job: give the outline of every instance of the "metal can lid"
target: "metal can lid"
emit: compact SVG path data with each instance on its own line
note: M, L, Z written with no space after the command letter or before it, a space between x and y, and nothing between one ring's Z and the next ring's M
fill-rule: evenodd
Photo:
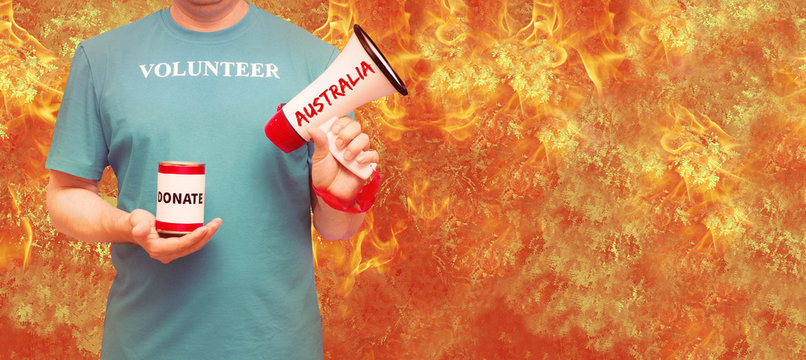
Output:
M160 161L158 168L158 172L162 173L175 174L205 174L205 164L198 162L176 161Z

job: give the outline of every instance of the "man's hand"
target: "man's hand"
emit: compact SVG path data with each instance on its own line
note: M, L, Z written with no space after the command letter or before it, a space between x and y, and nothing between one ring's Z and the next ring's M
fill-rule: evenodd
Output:
M154 215L147 211L142 209L136 209L129 214L129 223L131 226L131 232L132 242L140 246L153 258L166 264L178 258L186 256L200 249L208 242L218 229L222 222L221 218L217 218L211 221L206 225L198 228L189 234L179 237L172 237L162 238L156 230L155 223L156 219Z
M335 196L344 203L354 203L358 194L365 184L363 180L354 174L335 159L329 151L329 141L327 136L320 128L310 127L308 131L315 146L312 162L312 185L317 189L325 191ZM313 223L318 233L327 239L335 239L346 240L355 234L363 222L364 214L360 213L355 214L333 209L315 195L312 199L313 213ZM369 139L367 135L362 133L360 124L349 117L341 117L333 123L330 130L336 135L336 148L348 150L344 152L344 159L349 161L354 159L361 164L377 163L380 155L375 151L369 151Z
M160 238L155 227L156 218L147 210L137 209L129 213L111 205L98 195L97 181L79 177L51 169L47 197L47 204L52 224L57 230L82 241L91 242L133 243L142 247L154 258L164 263L192 253L202 248L218 229L222 220L218 218L182 237Z
M327 191L347 203L352 203L361 189L364 185L364 181L342 165L329 153L329 142L325 133L316 127L310 127L308 131L315 146L312 162L312 181L315 188ZM367 134L363 133L359 122L345 116L340 118L333 123L331 130L336 136L336 147L341 150L345 148L344 159L348 161L354 159L361 164L377 163L380 155L375 151L369 151L369 138Z

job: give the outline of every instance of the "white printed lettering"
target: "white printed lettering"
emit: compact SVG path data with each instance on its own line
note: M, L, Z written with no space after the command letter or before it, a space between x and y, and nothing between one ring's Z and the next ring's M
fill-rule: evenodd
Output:
M182 76L186 76L186 72L184 71L183 70L180 74L179 63L180 62L173 62L173 77Z
M279 66L269 63L255 63L241 62L196 60L183 62L179 61L157 63L155 64L141 64L137 66L146 80L153 74L160 78L173 77L197 77L201 76L208 77L210 76L263 78L275 78L279 79Z
M194 77L198 77L201 73L201 62L199 61L189 61L188 64L188 72L189 76ZM197 64L197 62L199 66L198 68L198 72L194 72L194 64Z
M148 78L148 77L150 73L154 67L154 64L148 64L150 65L146 70L146 65L139 65L140 68L143 74L144 78Z
M156 65L156 67L154 71L157 76L163 78L169 76L171 72L171 68L169 64L165 63L161 63ZM165 71L161 71L162 68Z
M219 62L215 61L217 62L212 63L209 61L204 61L205 65L205 69L204 76L209 76L209 75L208 71L213 73L213 76L218 76L218 68Z
M224 77L231 77L231 66L233 66L236 64L233 62L221 62L221 64L225 66L224 69Z
M273 77L279 79L279 77L277 73L279 71L278 67L274 64L266 64L267 68L267 73L266 77Z
M251 65L252 69L251 73L251 77L263 77L262 73L264 64L258 63L252 63Z
M248 72L247 72L249 64L244 62L237 62L236 65L236 69L237 71L236 76L240 77L244 77L249 76Z

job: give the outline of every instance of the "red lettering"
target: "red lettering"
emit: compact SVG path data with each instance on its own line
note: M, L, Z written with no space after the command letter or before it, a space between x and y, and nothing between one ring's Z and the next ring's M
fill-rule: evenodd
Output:
M366 76L367 74L367 70L371 71L374 75L375 71L372 68L366 61L362 61L361 65L361 69L363 73L363 74L362 78Z
M351 86L354 86L363 78L358 70L358 67L357 67L355 68L359 76L360 77L355 80L353 80L350 75L349 73L347 76Z
M295 115L298 123L298 126L302 126L302 123L303 121L307 123L310 121L299 111L297 111Z
M315 98L300 111L296 111L295 116L297 120L298 126L302 126L303 122L310 123L310 119L316 116L320 113L324 112L325 108L325 104L321 101L323 97L328 106L332 106L334 101L341 96L345 96L348 90L355 90L355 86L362 80L364 80L368 73L376 73L373 68L367 61L362 61L360 66L354 67L357 77L354 79L350 73L339 79L337 84L332 84Z
M339 81L340 88L343 95L346 91L345 92L345 88L350 88L348 89L353 90L352 86L345 80L342 78L340 78Z
M321 112L324 108L324 105L319 102L320 98L319 97L315 98L312 105L316 107L317 111Z
M313 104L309 104L305 109L304 107L305 114L308 118L312 118L318 114L318 113L314 108Z
M332 105L332 104L330 100L327 95L327 90L326 90L320 94L320 97L324 97L328 104L328 106Z
M338 98L338 96L344 96L344 94L343 92L339 92L338 86L337 85L333 85L328 89L331 91L334 100Z

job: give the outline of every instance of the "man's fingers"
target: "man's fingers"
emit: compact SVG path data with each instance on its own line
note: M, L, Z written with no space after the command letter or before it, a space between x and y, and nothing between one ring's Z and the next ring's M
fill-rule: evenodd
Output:
M336 136L336 145L339 149L343 148L351 143L361 132L361 127L359 122L355 121L351 121L351 122L343 126L338 132L333 132Z
M379 155L377 151L365 151L361 153L356 157L357 162L364 164L375 163L379 162Z
M202 248L211 238L220 226L222 220L218 217L206 225L198 228L189 234L181 237L161 238L152 238L144 247L149 254L154 258L164 263L167 263L180 257L185 256Z
M362 132L361 124L349 117L341 117L331 127L330 131L336 136L335 141L336 148L341 149L345 149L344 156L345 160L350 161L362 152L369 149L369 136Z
M351 161L365 149L368 149L369 145L369 139L368 135L364 133L360 133L359 135L354 138L349 144L346 149L344 153L344 160Z
M181 237L167 237L169 238L156 237L150 238L148 242L142 246L148 252L150 256L164 263L167 263L177 258L176 254L200 240L206 233L208 231L206 227L202 226L190 233Z
M175 258L183 257L193 253L199 250L207 244L212 237L217 231L221 224L221 219L216 219L207 224L208 230L206 234L203 238L189 246L189 247L176 254Z
M331 127L330 131L334 134L338 135L341 130L342 129L355 121L354 119L348 116L343 116L334 121L334 122L331 126Z

